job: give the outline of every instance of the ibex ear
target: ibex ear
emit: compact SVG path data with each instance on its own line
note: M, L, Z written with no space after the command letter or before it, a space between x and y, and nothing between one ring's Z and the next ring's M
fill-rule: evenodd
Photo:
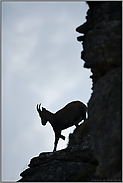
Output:
M42 107L42 111L45 112L46 110L46 109Z

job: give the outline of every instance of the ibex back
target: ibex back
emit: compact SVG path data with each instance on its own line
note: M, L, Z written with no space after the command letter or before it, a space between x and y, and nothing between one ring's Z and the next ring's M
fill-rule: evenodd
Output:
M40 105L37 105L37 110L41 119L42 125L46 125L47 122L49 121L49 122L53 128L55 134L55 138L54 149L53 151L56 151L56 149L58 142L59 138L63 138L61 139L65 140L65 136L61 135L61 131L65 129L74 125L77 127L78 127L78 123L86 119L86 113L87 109L86 105L79 101L74 101L70 103L66 105L66 106L55 113L51 113L51 112L42 107L42 111L40 108Z

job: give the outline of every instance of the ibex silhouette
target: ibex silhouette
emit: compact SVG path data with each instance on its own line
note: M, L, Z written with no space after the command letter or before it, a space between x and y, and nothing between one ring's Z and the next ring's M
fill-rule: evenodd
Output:
M64 107L55 113L51 113L51 112L42 107L42 111L40 108L41 104L37 105L37 110L41 119L41 121L42 125L46 125L47 122L49 121L49 122L53 128L55 134L55 138L54 149L53 151L56 151L56 149L58 142L59 138L63 138L61 139L65 140L65 136L61 135L61 131L65 129L74 125L77 127L78 127L78 123L86 119L86 113L87 109L86 105L79 101L74 101L68 104Z

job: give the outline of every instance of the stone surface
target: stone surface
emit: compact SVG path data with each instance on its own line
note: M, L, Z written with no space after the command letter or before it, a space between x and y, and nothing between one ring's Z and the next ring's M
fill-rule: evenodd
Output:
M122 2L118 1L96 1L94 2L88 1L89 8L86 18L87 21L76 29L76 31L82 34L76 39L81 42L84 49L81 54L81 58L85 61L84 67L91 69L92 72L93 92L88 103L88 119L83 123L69 135L69 140L67 148L59 151L53 152L42 153L37 157L32 158L29 165L29 168L22 172L20 182L52 181L52 182L57 181L63 182L64 181L110 181L121 181L121 170L122 166L121 151L121 103L122 100L121 95L121 54L122 52L121 47L122 41L121 36L122 6Z
M22 182L26 182L28 181L30 182L35 181L33 182L42 181L53 181L51 182L58 181L83 181L90 180L95 177L94 176L98 162L93 156L90 150L89 141L90 137L89 130L87 126L86 122L85 122L79 126L74 132L74 133L70 135L70 138L69 143L67 148L59 151L53 152L42 153L37 157L32 158L29 165L28 164L29 168L24 171L20 174L22 177L22 179L18 181Z
M92 4L90 4L90 8L87 13L87 21L84 26L79 26L76 30L81 33L84 33L83 40L83 47L84 49L81 54L81 58L85 61L84 67L90 68L93 74L91 77L93 81L93 92L90 100L88 103L88 114L89 118L88 121L88 125L90 129L90 133L92 140L92 147L91 147L94 157L96 157L99 163L96 171L96 175L102 180L121 180L121 130L121 100L122 102L121 93L121 75L122 77L121 68L121 61L122 63L121 54L122 52L121 47L122 43L121 34L121 22L122 6L122 2L115 1L113 2L105 2L97 3L96 6L91 8ZM78 38L80 42L82 38Z

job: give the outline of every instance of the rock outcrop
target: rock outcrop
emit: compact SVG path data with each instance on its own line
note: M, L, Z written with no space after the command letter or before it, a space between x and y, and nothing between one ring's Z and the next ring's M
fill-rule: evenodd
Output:
M76 29L76 31L84 35L77 37L78 41L83 41L83 46L84 50L82 51L81 58L85 61L84 68L90 68L92 72L93 92L88 104L88 119L83 123L69 135L69 142L67 148L59 151L54 152L42 153L37 157L32 158L29 165L29 168L22 172L20 182L53 181L94 181L121 181L121 168L122 164L121 153L121 81L121 54L122 52L121 47L122 41L121 36L122 6L122 2L118 1L92 1L88 2L89 8L86 19L88 20Z
M31 167L27 169L20 174L23 178L19 181L24 182L28 181L31 182L36 182L38 181L42 182L46 181L50 181L54 182L55 181L60 182L65 181L81 181L81 178L84 182L85 181L92 178L98 164L98 162L93 156L90 150L89 143L90 136L86 121L79 128L75 129L74 134L70 134L70 140L67 148L59 151L53 152L42 153L37 157L32 158L29 165L27 166Z
M118 1L106 2L101 2L97 1L95 7L94 7L92 2L89 2L90 9L88 10L87 17L87 22L83 25L77 28L78 33L84 33L84 36L78 38L78 41L83 41L83 47L84 49L80 57L86 61L83 67L90 68L93 74L91 77L93 81L93 92L90 100L88 103L89 111L88 115L89 117L88 121L88 125L90 129L90 133L92 140L92 149L94 157L98 160L99 164L97 168L96 173L101 179L108 180L114 180L116 179L121 180L121 116L121 101L122 103L121 94L121 61L122 63L121 56L122 51L121 48L122 40L121 36L122 6L122 2Z

